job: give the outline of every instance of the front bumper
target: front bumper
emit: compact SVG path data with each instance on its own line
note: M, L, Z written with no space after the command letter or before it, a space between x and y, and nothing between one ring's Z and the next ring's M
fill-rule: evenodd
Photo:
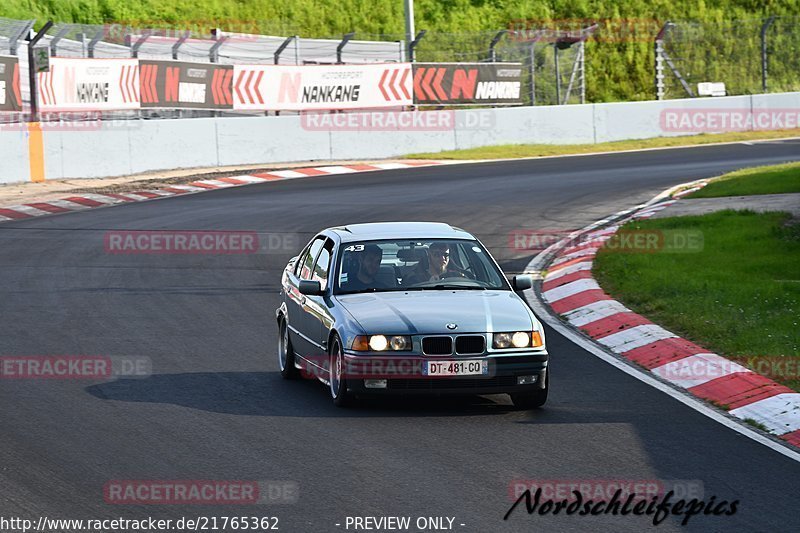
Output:
M345 354L346 373L345 377L349 391L358 395L474 394L507 394L530 391L545 388L548 360L547 351L528 352L518 352L511 355L492 355L477 357L459 357L435 358L416 355L397 357L376 357ZM422 363L429 360L442 361L467 361L486 360L488 364L488 375L437 377L425 376L420 371ZM365 379L387 379L387 388L366 388ZM522 385L517 384L519 376L535 376L535 382Z

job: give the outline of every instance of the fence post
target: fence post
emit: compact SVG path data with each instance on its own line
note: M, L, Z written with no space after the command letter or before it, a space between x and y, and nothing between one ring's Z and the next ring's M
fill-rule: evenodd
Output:
M586 92L585 81L585 42L582 40L579 45L579 58L580 94L580 103L585 105L585 96Z
M495 48L496 46L502 38L509 31L504 29L499 31L493 38L489 46L489 62L496 62L497 58L496 57L496 52Z
M219 59L219 50L222 45L230 38L224 35L218 37L216 41L209 49L209 61L212 63L217 63ZM219 35L218 33L215 35Z
M655 38L654 42L655 58L655 74L654 83L657 100L663 100L665 91L664 82L663 46L663 35L669 23L667 22L661 29Z
M51 56L57 56L57 45L60 40L69 32L73 25L65 25L61 27L54 37L52 39L50 43L50 48Z
M535 50L536 38L530 42L529 57L529 64L530 84L529 89L530 102L531 107L536 105L535 90Z
M35 22L34 20L24 21L23 26L20 26L19 30L13 34L9 38L9 54L13 56L17 55L17 42L27 33L28 33L33 26Z
M761 38L761 55L762 77L762 93L768 93L768 84L767 80L768 74L768 64L767 41L767 32L769 28L774 22L776 18L775 16L770 16L762 26L760 34Z
M150 36L149 30L144 30L143 34L139 38L131 47L131 58L138 58L139 49L145 42Z
M90 58L94 58L95 56L94 52L96 44L101 40L102 40L105 35L105 27L99 30L92 38L89 42L87 46L87 56Z
M290 36L283 41L281 45L277 48L274 54L274 64L277 65L279 64L280 56L283 52L293 40L297 38L297 36Z
M336 53L337 60L337 64L343 64L342 57L342 50L346 45L354 36L356 32L351 32L344 35L341 41L337 46Z
M184 42L188 39L192 32L187 30L187 31L183 33L173 45L172 48L172 56L173 60L178 60L178 53L179 49Z
M412 41L408 44L408 55L409 61L413 63L416 59L415 56L415 52L416 48L421 40L426 34L428 30L421 30Z
M31 109L30 122L38 122L39 116L37 77L34 48L37 43L44 37L46 33L53 25L53 21L48 21L42 28L28 43L28 67L30 90L30 103Z
M560 91L561 79L559 61L559 49L557 41L553 43L554 53L554 60L556 84L555 86L556 92L556 105L560 105L561 100L560 97Z

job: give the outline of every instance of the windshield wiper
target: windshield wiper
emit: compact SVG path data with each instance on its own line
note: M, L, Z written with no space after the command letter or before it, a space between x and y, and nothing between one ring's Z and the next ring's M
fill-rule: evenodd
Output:
M386 292L394 292L399 291L408 290L408 288L395 287L388 288L376 287L370 287L352 291L341 291L336 294L342 295L359 294L363 293Z
M468 286L456 284L437 284L431 287L423 287L423 289L443 289L466 290L487 290L487 288L482 286Z

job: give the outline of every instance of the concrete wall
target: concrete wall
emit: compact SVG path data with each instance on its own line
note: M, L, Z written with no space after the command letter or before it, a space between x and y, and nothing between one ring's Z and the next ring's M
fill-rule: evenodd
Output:
M103 123L94 129L44 131L46 179L104 177L165 169L340 159L372 159L394 157L409 154L504 144L585 144L688 134L680 131L665 131L662 118L665 110L734 110L746 113L752 110L782 110L796 115L800 109L800 92L751 96L558 106L524 107L443 111L439 124L391 128L385 123L378 131L357 124L346 129L326 130L297 116L118 121ZM27 131L0 127L0 183L29 181ZM795 123L778 123L767 129L799 127Z
M24 181L28 181L29 177L29 166L28 157L29 153L28 142L28 134L27 129L22 128L15 130L7 128L0 128L0 183L8 183Z

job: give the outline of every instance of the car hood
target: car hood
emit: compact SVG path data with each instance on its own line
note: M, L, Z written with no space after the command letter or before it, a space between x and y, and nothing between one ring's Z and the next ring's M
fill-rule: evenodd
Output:
M344 295L337 296L338 300L364 329L366 334L405 334L468 333L514 331L529 331L533 326L529 311L525 303L513 292L496 290L475 291L471 290L439 290L431 291L390 292ZM457 324L457 329L449 330L446 324Z

